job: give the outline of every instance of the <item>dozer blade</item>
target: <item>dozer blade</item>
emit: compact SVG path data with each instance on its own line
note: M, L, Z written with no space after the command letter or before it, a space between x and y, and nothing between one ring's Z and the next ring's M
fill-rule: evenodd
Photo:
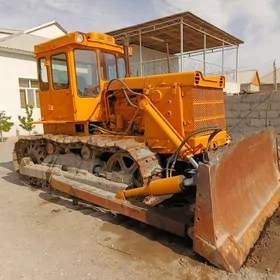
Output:
M195 215L195 221L193 233L194 246L194 251L202 256L218 267L231 272L237 271L243 264L261 233L268 218L272 215L279 205L280 192L277 145L276 135L273 130L267 129L238 140L214 155L209 164L201 164L198 169L197 188L197 197Z

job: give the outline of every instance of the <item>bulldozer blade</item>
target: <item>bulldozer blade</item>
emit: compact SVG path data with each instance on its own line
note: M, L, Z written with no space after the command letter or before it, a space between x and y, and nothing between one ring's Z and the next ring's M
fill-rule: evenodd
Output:
M279 206L280 191L277 140L275 133L272 129L266 129L246 137L240 138L226 147L211 158L209 164L200 164L198 169L195 220L193 232L193 250L199 254L216 266L230 272L236 272L243 264L260 235L268 218L272 216Z

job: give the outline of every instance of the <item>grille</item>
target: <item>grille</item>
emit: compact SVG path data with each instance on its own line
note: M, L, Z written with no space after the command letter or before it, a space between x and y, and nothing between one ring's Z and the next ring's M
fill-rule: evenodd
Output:
M224 104L224 98L222 89L208 88L194 87L192 90L193 112L194 122L194 130L210 126L218 126L222 128L222 129L226 129L225 111ZM204 136L208 132L199 134Z

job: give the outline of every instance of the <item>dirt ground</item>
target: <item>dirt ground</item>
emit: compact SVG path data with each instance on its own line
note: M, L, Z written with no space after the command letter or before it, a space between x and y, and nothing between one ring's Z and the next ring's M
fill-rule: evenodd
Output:
M135 221L121 217L116 217L101 209L96 209L82 205L75 206L68 200L21 184L20 180L12 171L11 154L14 140L10 140L0 145L0 279L10 280L17 279L67 279L71 280L94 279L98 280L121 279L146 279L192 279L205 280L250 279L254 280L263 279L275 280L280 278L280 211L274 215L264 233L242 269L238 273L232 274L221 271L205 263L203 259L194 254L188 244L173 236L152 228L141 225Z

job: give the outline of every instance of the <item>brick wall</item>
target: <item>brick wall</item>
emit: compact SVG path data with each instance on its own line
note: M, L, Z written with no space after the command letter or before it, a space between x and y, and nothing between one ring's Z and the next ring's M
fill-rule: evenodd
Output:
M268 126L273 126L279 136L278 138L280 141L280 93L273 93L272 95L268 93L260 93L258 94L239 95L231 96L226 96L225 99L226 112L228 133L234 138L243 135L259 130Z

